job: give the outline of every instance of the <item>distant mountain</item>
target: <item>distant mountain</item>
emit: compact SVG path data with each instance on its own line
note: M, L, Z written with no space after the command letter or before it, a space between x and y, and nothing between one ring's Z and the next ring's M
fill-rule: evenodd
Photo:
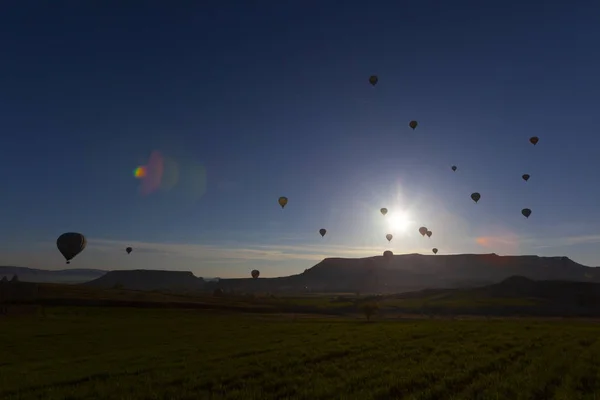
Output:
M204 288L205 282L203 279L195 276L189 271L144 270L123 270L119 271L112 271L92 281L82 284L86 286L100 288L113 288L117 287L125 289L150 291L155 290L167 291L188 292L199 291Z
M358 292L379 292L392 293L421 290L427 288L457 288L481 286L496 283L514 275L536 280L561 280L591 282L600 282L600 269L584 266L564 257L514 256L499 256L494 254L426 255L414 254L394 255L389 261L380 256L359 259L327 258L301 274L282 278L236 279L222 279L217 283L212 283L208 286L218 287L226 291L271 291Z
M21 282L49 283L61 283L74 284L81 283L93 280L107 273L108 271L92 269L76 269L54 270L47 270L10 266L0 266L0 279L5 276L10 280L16 274Z

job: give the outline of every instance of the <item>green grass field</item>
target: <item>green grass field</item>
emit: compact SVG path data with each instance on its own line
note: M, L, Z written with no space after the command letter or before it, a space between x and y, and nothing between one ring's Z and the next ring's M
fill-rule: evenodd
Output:
M384 399L600 399L600 326L594 322L576 321L549 322L529 320L475 320L367 321L337 318L283 315L228 314L199 310L107 308L83 307L63 308L47 307L44 314L0 318L0 398L5 399Z

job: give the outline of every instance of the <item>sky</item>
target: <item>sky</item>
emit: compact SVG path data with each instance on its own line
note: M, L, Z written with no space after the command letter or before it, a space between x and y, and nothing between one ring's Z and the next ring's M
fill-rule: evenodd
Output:
M599 149L600 47L600 3L592 1L561 2L505 1L355 1L338 8L330 1L284 0L280 1L124 2L36 1L0 4L0 264L49 269L75 268L188 270L203 277L247 277L255 267L266 277L301 273L326 257L366 257L384 252L433 254L483 253L565 256L588 266L600 265ZM88 247L68 265L55 246L58 235L72 231L86 235ZM434 232L430 239L417 233L421 225ZM277 203L281 195L290 199L284 210ZM469 198L472 191L482 194L477 205ZM533 210L529 219L520 214L523 207ZM368 84L371 74L380 77L376 86ZM536 147L529 143L530 136L540 137ZM412 119L419 122L414 131L407 125ZM532 176L527 183L520 178L525 172ZM395 235L389 244L384 235Z

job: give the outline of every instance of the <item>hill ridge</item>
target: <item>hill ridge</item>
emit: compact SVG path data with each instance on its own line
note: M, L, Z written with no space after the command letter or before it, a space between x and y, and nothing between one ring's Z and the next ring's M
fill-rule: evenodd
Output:
M300 274L277 278L260 278L254 283L249 277L245 279L221 279L217 286L224 290L237 291L275 291L384 292L390 293L419 290L427 288L448 288L473 287L496 283L511 276L519 275L532 279L554 279L572 281L585 281L600 282L600 271L593 267L585 266L563 256L511 255L497 255L496 253L435 255L414 253L408 254L393 255L389 260L380 255L358 258L327 257Z

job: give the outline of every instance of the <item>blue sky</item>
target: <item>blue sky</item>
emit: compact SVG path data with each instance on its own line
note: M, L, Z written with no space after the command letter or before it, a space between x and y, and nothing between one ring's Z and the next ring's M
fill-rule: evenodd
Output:
M329 256L353 257L375 255L389 249L396 252L476 253L565 255L585 265L600 265L600 186L596 184L600 166L597 109L600 92L600 4L590 1L551 3L504 1L466 1L348 2L343 9L328 5L334 2L289 0L278 2L184 2L176 5L163 2L34 2L0 6L0 119L1 141L0 264L55 269L66 267L54 241L64 231L82 232L88 239L88 246L69 266L73 268L129 269L134 268L190 270L199 276L246 276L256 267L264 277L298 273ZM152 153L163 169L162 177L135 179L133 169L148 162ZM416 229L424 224L434 232L431 239L421 237ZM402 227L389 224L395 213L405 216ZM280 195L290 199L283 211L276 202ZM531 207L533 216L525 220L519 210ZM372 73L380 77L374 88L367 81ZM478 204L471 202L471 192L483 195ZM533 135L541 137L536 147L527 142ZM407 125L412 119L420 123L414 132ZM130 244L135 251L127 257L123 249ZM381 206L391 210L386 218L379 213ZM520 180L523 173L532 174L528 183ZM321 227L329 231L323 239L317 232ZM385 234L395 234L388 245Z

